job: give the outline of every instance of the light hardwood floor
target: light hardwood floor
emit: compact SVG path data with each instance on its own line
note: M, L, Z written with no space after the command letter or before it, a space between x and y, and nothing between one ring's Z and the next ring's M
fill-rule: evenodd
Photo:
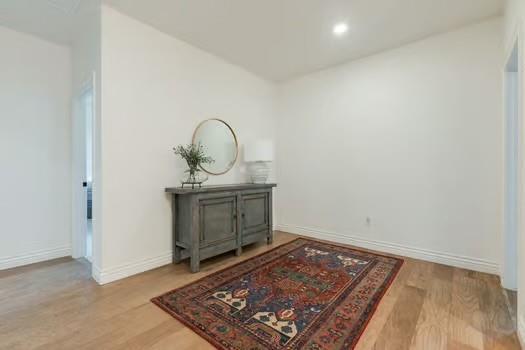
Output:
M190 274L188 262L163 267L104 286L99 286L90 279L89 263L68 259L61 259L0 272L0 349L158 349L195 350L212 348L208 343L150 302L151 298L233 264L294 239L299 236L278 232L272 246L261 244L247 248L241 258L228 254L204 262L200 273ZM511 307L516 295L504 293L496 276L405 258L405 263L397 278L385 296L357 346L359 350L368 349L519 349Z

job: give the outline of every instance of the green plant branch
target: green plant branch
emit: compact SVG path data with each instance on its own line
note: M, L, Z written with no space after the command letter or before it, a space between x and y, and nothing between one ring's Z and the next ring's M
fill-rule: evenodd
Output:
M206 155L204 148L200 143L196 144L190 144L186 146L180 145L173 148L174 153L184 159L187 162L189 169L185 171L190 174L190 177L195 178L195 175L200 171L199 166L203 164L210 164L216 161L214 159Z

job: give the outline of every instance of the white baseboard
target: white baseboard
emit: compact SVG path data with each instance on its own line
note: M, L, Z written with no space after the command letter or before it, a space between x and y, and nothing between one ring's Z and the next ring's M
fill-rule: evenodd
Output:
M525 349L525 320L523 317L519 317L518 315L518 328L517 332L520 343L522 348Z
M54 259L64 257L71 256L72 253L70 245L62 247L51 249L36 251L29 253L21 255L3 258L0 258L0 270L3 270L17 267L31 264Z
M365 239L351 235L344 235L340 233L285 224L279 224L275 226L277 230L330 241L357 246L363 248L428 261L466 269L499 275L499 264L481 259L462 256L397 244L374 240Z
M92 278L100 285L104 284L102 283L101 282L101 269L93 263L92 264L91 266L92 270Z
M172 251L170 251L161 255L135 262L125 264L111 268L102 270L93 264L92 269L92 277L101 285L109 283L140 273L172 263Z

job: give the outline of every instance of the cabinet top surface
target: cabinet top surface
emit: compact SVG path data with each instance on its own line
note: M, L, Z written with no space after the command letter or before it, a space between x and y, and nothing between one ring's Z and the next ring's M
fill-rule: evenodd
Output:
M260 184L256 184L246 183L244 184L218 185L210 186L203 186L199 188L192 189L191 187L186 187L184 188L180 187L166 188L165 192L169 193L178 194L188 194L205 193L226 191L245 190L250 190L268 188L272 188L278 185L274 183Z

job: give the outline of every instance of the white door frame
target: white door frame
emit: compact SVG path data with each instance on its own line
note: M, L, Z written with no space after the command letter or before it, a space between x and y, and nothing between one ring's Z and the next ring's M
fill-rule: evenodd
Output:
M523 167L523 137L524 133L523 112L523 70L521 66L522 59L521 30L520 24L512 38L511 45L507 50L503 69L504 77L504 95L505 147L505 162L504 213L503 253L501 271L501 283L505 289L517 290L519 283L519 252L518 248L521 240L522 226L525 222L523 220L523 213L524 188L522 178L525 173ZM517 57L517 65L515 69L510 66L515 54Z
M85 139L86 132L84 115L82 109L82 97L87 91L91 90L93 94L93 123L95 123L96 103L96 97L95 73L89 78L75 91L73 99L72 142L72 221L72 257L76 259L84 257L86 252L87 204L87 192L82 186L82 182L86 181L85 177L86 171L86 137ZM95 163L93 160L93 173L95 173ZM92 137L94 142L94 131ZM93 157L95 153L92 151Z

